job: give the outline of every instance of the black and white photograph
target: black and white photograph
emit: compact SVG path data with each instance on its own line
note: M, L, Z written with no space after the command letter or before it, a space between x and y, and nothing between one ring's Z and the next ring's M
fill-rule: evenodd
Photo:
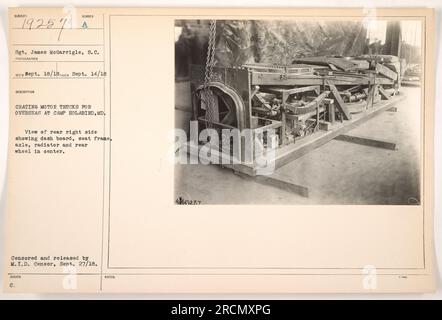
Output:
M425 105L422 100L425 38L421 20L384 20L372 18L355 20L283 20L277 19L255 20L175 20L175 125L176 137L174 185L174 203L179 204L242 204L421 205L424 133L422 119Z

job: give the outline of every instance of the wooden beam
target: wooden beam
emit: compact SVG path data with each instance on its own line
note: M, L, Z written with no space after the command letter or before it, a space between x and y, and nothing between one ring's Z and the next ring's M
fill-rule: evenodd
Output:
M251 85L259 85L276 86L281 85L294 86L298 85L300 86L304 86L323 85L325 79L331 81L332 84L339 85L367 85L370 81L370 76L335 75L329 76L305 75L288 74L287 77L281 77L281 73L252 72L251 77ZM387 81L385 83L392 83L391 79L382 79Z
M375 84L372 86L371 86L369 90L368 90L366 103L367 109L373 107L374 97L376 93L376 87L379 85Z
M291 63L300 63L312 65L318 65L327 66L334 65L335 67L345 71L348 71L353 70L357 68L357 65L350 61L343 58L321 56L319 57L311 57L301 58L297 58Z
M267 109L269 110L267 111L271 111L272 108L271 107L264 98L260 96L255 94L254 96L253 94L252 100L253 100L261 104Z
M382 86L378 86L378 90L381 95L381 98L382 96L385 100L389 100L391 95L382 88Z
M332 93L336 102L336 105L339 110L342 113L345 120L349 120L351 119L351 115L345 106L345 104L340 94L335 85L331 84L327 82L328 86L329 86Z
M272 186L280 189L286 191L292 192L299 195L303 197L309 197L309 191L307 187L297 184L287 176L280 174L276 171L273 174L264 176L265 175L259 175L252 177L248 175L238 171L234 171L235 174L243 178L247 179L251 179L259 183Z
M287 143L286 130L287 123L286 120L286 109L287 105L286 100L287 102L288 97L287 93L283 92L282 95L282 101L281 120L282 125L281 128L281 133L280 131L281 137L280 137L282 145L284 145Z
M349 142L362 145L391 150L396 150L396 143L388 141L359 136L345 134L341 134L334 139L336 140L348 142Z
M383 75L388 78L393 79L391 80L396 80L398 75L397 74L397 73L388 68L383 65L379 63L377 63L376 66L376 72L377 72Z

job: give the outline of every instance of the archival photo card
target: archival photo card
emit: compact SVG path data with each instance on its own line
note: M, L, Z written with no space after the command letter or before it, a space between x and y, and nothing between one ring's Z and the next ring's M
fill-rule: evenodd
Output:
M433 9L335 9L55 8L16 8L9 9L9 135L3 285L7 293L180 293L253 294L333 292L347 293L430 292L436 288L433 229L434 177L435 26Z

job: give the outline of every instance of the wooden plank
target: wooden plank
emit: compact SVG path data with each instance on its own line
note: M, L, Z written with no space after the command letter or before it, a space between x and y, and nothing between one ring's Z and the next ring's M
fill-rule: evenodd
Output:
M325 79L329 80L335 85L349 85L353 86L360 85L368 85L370 81L369 77L364 78L362 77L358 78L354 77L342 76L329 76L325 77L319 76L289 76L286 78L281 78L281 74L256 74L252 73L252 85L269 86L274 85L297 86L323 85ZM392 79L378 77L376 80L377 83L385 85L392 85L393 83Z
M231 169L236 172L240 172L247 175L252 176L256 176L256 170L251 164L243 163L232 163L232 157L223 153L220 153L218 150L212 149L211 152L213 154L219 159L221 163L219 164L223 167ZM190 142L186 142L183 146L191 157L196 157L198 164L202 155L200 153L201 145L196 145ZM207 158L203 158L206 162L211 160Z
M329 57L321 56L323 57L313 57L301 58L297 58L291 63L301 63L317 65L328 66L331 64L340 69L346 71L353 70L357 68L357 65L350 61L343 58Z
M377 63L376 66L376 71L381 74L388 78L393 79L391 80L396 80L397 78L397 73L388 68L381 64Z
M259 175L252 177L243 173L238 171L234 171L235 174L245 179L251 179L261 184L269 185L280 189L286 191L292 192L299 195L303 197L309 197L309 190L307 187L297 184L287 176L280 174L276 171L276 172L270 175L265 176L263 175Z
M367 98L366 103L367 109L373 107L374 97L376 90L377 84L371 86L367 94Z
M334 76L330 76L300 75L292 75L290 74L285 77L281 77L281 73L263 73L253 72L251 76L251 85L264 85L273 86L277 85L296 86L304 86L323 85L325 80L329 80L332 84L337 85L367 85L371 79L368 76L366 77L361 76L357 77L338 75ZM392 80L384 78L386 79L379 79L378 83L387 84L391 84Z
M367 60L363 60L351 59L350 61L356 65L358 69L369 69L369 65L370 65L368 61Z
M313 71L313 66L305 64L298 64L282 65L278 65L266 63L252 63L248 64L243 64L242 67L244 67L252 71L264 71L271 72L270 70L279 72L294 73L312 73Z
M336 140L343 141L362 145L391 150L396 150L396 143L388 141L376 139L371 138L367 137L352 135L345 134L341 134L334 139Z
M345 120L349 120L351 119L351 115L345 106L345 104L340 94L335 85L328 83L327 83L333 95L336 102L336 105L343 115L343 116Z
M282 95L282 101L281 120L282 124L281 129L281 137L280 137L282 145L284 145L287 143L286 130L287 123L286 120L286 109L287 105L286 102L288 98L288 97L287 93L283 92Z
M376 79L374 79L374 77L370 83L374 83L374 82L380 85L393 85L394 83L394 81L388 78L380 77L376 77Z
M251 81L252 85L260 85L258 86L267 85L271 86L278 85L288 85L292 86L299 85L322 85L323 81L322 77L313 75L303 76L290 76L290 75L285 78L280 76L282 74L274 74L253 72L251 75Z
M253 95L252 100L256 101L256 102L261 104L264 105L265 108L269 110L267 111L271 111L272 108L271 107L264 98L259 95L255 95L257 94Z
M387 92L380 86L378 86L378 90L381 95L381 98L382 96L385 100L389 100L391 95Z

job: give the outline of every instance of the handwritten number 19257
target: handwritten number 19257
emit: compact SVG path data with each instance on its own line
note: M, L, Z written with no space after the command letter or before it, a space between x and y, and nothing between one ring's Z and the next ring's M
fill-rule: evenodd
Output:
M69 19L65 17L58 20L49 18L50 19L36 18L25 18L22 25L22 29L26 29L30 30L35 29L59 29L58 34L57 41L60 41L61 35L64 29L65 29L66 23Z

